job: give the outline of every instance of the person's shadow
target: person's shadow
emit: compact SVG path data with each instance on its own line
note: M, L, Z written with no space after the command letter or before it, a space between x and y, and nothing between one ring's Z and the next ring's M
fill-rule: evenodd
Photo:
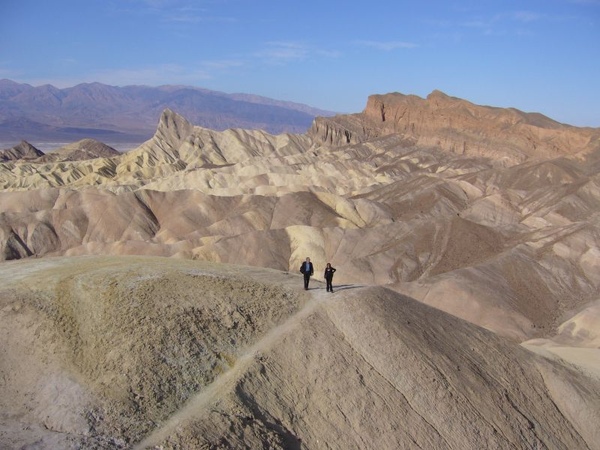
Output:
M362 285L344 284L342 285L334 285L333 288L334 294L336 291L345 290L358 288L365 287Z

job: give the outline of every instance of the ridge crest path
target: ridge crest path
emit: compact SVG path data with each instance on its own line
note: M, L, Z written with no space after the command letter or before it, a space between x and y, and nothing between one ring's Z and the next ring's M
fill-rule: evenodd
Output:
M141 450L151 448L163 441L180 425L193 418L216 400L223 391L234 387L235 383L244 373L258 355L262 352L268 350L282 338L297 327L321 306L332 299L330 293L321 287L313 288L308 291L311 298L301 309L280 324L274 327L255 343L240 353L233 366L214 381L192 397L178 410L173 413L167 420L152 431L141 441L132 448L135 450Z

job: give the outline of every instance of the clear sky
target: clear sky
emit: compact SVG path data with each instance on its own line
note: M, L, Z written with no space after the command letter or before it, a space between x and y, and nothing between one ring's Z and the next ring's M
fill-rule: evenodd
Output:
M175 84L196 86L225 92L255 94L340 112L361 112L369 95L398 92L426 97L434 88L478 104L516 108L529 112L539 112L567 124L600 127L600 0L387 0L381 1L339 0L0 0L0 77L37 86L48 83L61 88L94 81L117 86Z

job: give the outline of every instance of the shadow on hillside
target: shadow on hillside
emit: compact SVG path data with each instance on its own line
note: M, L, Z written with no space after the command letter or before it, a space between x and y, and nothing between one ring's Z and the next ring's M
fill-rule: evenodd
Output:
M333 289L334 293L337 291L351 289L360 288L365 286L361 285L346 284L344 284L346 285L333 285ZM327 287L323 287L319 286L320 287L314 287L308 289L310 290L325 290L326 288Z

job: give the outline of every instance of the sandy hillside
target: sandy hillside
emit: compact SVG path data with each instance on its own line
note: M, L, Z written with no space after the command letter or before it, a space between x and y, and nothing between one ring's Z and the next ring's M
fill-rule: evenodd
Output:
M4 448L192 448L487 448L598 448L600 382L532 353L492 333L383 288L342 285L332 295L315 279L309 291L303 291L300 274L249 267L150 257L76 257L6 262L0 266L0 334L2 341L0 364L2 414L0 444Z

